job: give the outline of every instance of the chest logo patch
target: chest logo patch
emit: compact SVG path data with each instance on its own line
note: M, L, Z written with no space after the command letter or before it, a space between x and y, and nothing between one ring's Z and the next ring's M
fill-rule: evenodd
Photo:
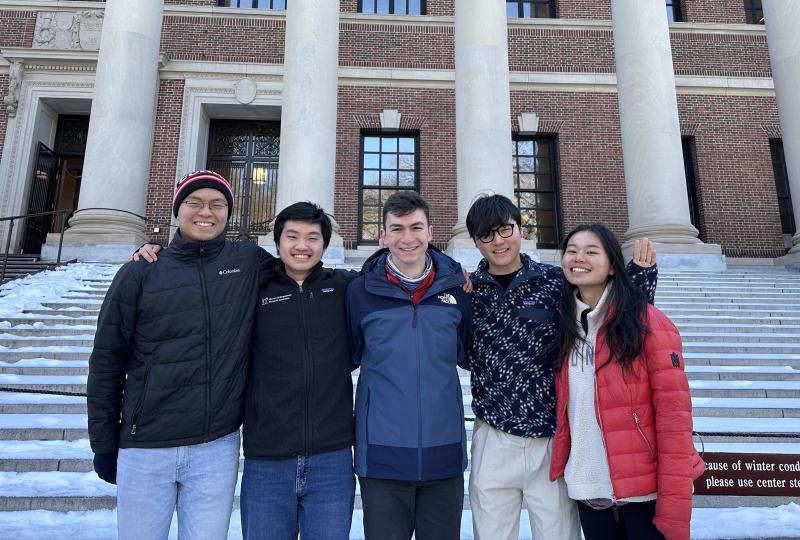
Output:
M220 270L218 273L220 276L238 273L242 271L238 268L232 268L230 269Z
M448 293L443 293L438 296L438 299L443 303L448 304L455 305L458 303L457 302L455 298L452 294Z
M291 298L291 294L282 295L273 297L265 297L261 298L261 305L263 306L270 305L275 303L287 301Z
M321 289L321 292L324 293L330 293L334 292L334 288L330 287L332 288L325 288Z

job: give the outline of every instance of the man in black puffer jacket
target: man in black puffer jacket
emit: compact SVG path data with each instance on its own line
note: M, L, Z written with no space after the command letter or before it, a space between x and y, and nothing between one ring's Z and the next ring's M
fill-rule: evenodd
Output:
M128 263L117 273L101 308L87 386L89 431L97 475L118 486L117 514L119 539L166 539L177 500L180 538L227 539L238 469L240 425L242 421L248 351L259 280L259 266L272 257L250 242L230 243L223 234L234 201L229 183L217 173L199 171L179 180L172 207L180 227L169 247L159 255L160 264Z
M325 268L320 260L333 232L331 221L321 208L309 202L298 202L281 211L275 219L274 235L280 258L269 262L268 278L260 290L253 336L243 432L245 460L241 494L242 530L244 540L289 540L298 537L346 540L349 536L355 486L351 449L354 437L351 367L344 302L347 285L356 276L355 272Z

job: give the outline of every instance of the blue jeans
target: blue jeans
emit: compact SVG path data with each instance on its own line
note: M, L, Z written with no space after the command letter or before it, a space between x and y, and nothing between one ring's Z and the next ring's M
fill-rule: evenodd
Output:
M299 532L303 539L345 540L349 538L355 491L355 479L353 471L352 452L350 448L331 452L282 460L245 459L240 499L243 540L294 540Z
M238 473L240 449L239 430L211 442L188 446L164 448L129 448L119 450L117 478L117 515L119 540L159 540L168 538L171 520L177 504L178 524L178 537L182 540L202 539L207 540L227 539Z

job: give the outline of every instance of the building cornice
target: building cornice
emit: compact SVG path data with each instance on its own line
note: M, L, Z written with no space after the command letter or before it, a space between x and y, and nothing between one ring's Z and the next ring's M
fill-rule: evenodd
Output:
M285 20L286 11L281 10L269 10L230 8L213 6L189 6L167 5L164 9L165 16L205 17L268 20ZM355 13L340 13L340 23L364 25L441 26L453 27L454 22L453 16L429 16L378 15ZM538 29L580 31L599 31L612 32L612 20L568 19L537 19L509 19L509 30L524 29ZM671 33L732 35L745 36L765 36L765 25L686 22L669 23ZM54 0L0 0L0 10L39 11L70 11L90 9L106 9L103 2L90 2Z

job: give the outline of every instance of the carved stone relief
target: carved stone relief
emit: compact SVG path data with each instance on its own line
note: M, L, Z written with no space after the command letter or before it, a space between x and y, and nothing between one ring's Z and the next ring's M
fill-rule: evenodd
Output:
M38 12L33 39L33 48L38 49L83 50L93 51L99 49L104 12L95 10L85 10L77 12Z
M4 97L4 101L9 117L15 117L16 115L20 92L20 87L22 82L23 72L23 65L19 62L13 62L9 68L9 81L8 94Z

